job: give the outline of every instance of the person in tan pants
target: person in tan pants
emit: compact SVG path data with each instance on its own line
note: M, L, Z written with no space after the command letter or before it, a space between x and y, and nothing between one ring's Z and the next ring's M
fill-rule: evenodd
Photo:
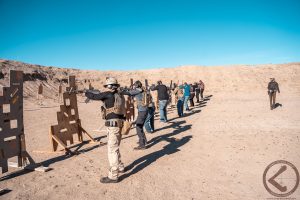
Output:
M279 86L277 82L276 83L275 78L270 78L270 81L268 85L268 93L270 101L270 108L272 111L275 107L276 101L276 92L280 93Z
M106 110L105 117L105 125L107 128L107 151L109 164L110 168L109 169L108 176L100 178L100 183L116 183L119 181L118 177L119 173L123 173L125 169L123 164L121 160L121 156L119 147L121 142L121 133L125 118L125 101L124 96L120 94L118 90L119 86L120 86L115 78L108 78L104 86L109 90L102 92L98 93L94 93L88 90L85 93L86 97L90 99L103 101Z

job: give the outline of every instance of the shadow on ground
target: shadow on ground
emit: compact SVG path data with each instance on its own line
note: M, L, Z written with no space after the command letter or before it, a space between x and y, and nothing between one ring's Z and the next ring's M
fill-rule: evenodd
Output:
M120 181L121 181L137 173L153 163L160 158L164 157L162 156L170 155L179 151L179 147L181 147L187 143L189 142L192 137L191 135L182 138L178 140L174 138L169 138L169 144L163 147L163 149L156 151L141 157L126 167L126 171L129 172L125 174L121 176L120 177Z

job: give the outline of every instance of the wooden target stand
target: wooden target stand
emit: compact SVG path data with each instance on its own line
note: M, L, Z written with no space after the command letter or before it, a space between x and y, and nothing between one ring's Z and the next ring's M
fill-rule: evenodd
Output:
M129 121L134 121L135 119L135 114L134 99L132 97L128 96L125 104L126 110L126 120ZM133 79L130 79L130 88L134 87L133 86Z
M26 150L23 116L23 71L18 71L10 70L10 87L3 87L3 96L0 96L0 166L2 170L2 173L8 172L8 167L20 168L21 169L26 169L45 172L51 169L50 168L41 166L42 165L36 163ZM12 158L17 156L17 163L9 162L8 159Z
M50 127L49 132L50 139L52 150L52 152L58 152L58 146L62 147L65 153L74 154L78 154L78 152L70 149L75 145L74 141L73 136L77 134L78 143L83 143L83 135L86 135L90 140L88 141L96 142L92 136L81 126L81 121L79 117L76 92L77 94L77 87L75 81L75 76L69 76L69 87L66 88L67 91L63 93L63 105L60 105L60 110L57 114L57 118L58 124Z

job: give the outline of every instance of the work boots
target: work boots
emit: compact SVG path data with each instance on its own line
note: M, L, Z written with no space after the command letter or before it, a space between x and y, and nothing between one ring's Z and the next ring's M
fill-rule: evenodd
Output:
M118 179L114 180L107 177L102 177L100 180L101 183L118 183Z

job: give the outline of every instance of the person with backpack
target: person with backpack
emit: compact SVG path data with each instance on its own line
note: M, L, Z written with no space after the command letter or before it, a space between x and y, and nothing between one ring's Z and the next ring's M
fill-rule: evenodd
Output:
M277 90L279 94L280 93L279 86L277 82L276 83L275 78L270 78L270 82L268 84L268 93L270 101L270 108L272 111L275 107L276 99L276 94Z
M119 148L121 140L121 131L123 127L125 118L125 101L124 97L118 90L119 86L120 86L115 78L107 78L104 87L108 89L108 91L96 93L89 90L85 91L85 95L88 99L97 100L103 101L106 112L105 113L105 125L107 128L107 140L108 156L109 164L110 168L107 177L102 177L100 180L101 183L118 183L118 177L119 173L123 173L125 170L124 165L121 160L121 156Z
M156 87L155 85L150 88L152 91L157 90L159 102L160 120L162 122L167 122L167 105L169 98L168 88L163 83L162 85L162 81L157 81L158 85Z
M147 92L145 88L143 87L141 82L138 80L133 84L133 88L129 90L125 90L121 93L124 95L128 95L134 97L137 103L138 115L136 121L136 130L139 140L139 145L133 149L136 150L142 150L146 149L147 140L143 128L148 114L148 110L149 100L147 96Z

